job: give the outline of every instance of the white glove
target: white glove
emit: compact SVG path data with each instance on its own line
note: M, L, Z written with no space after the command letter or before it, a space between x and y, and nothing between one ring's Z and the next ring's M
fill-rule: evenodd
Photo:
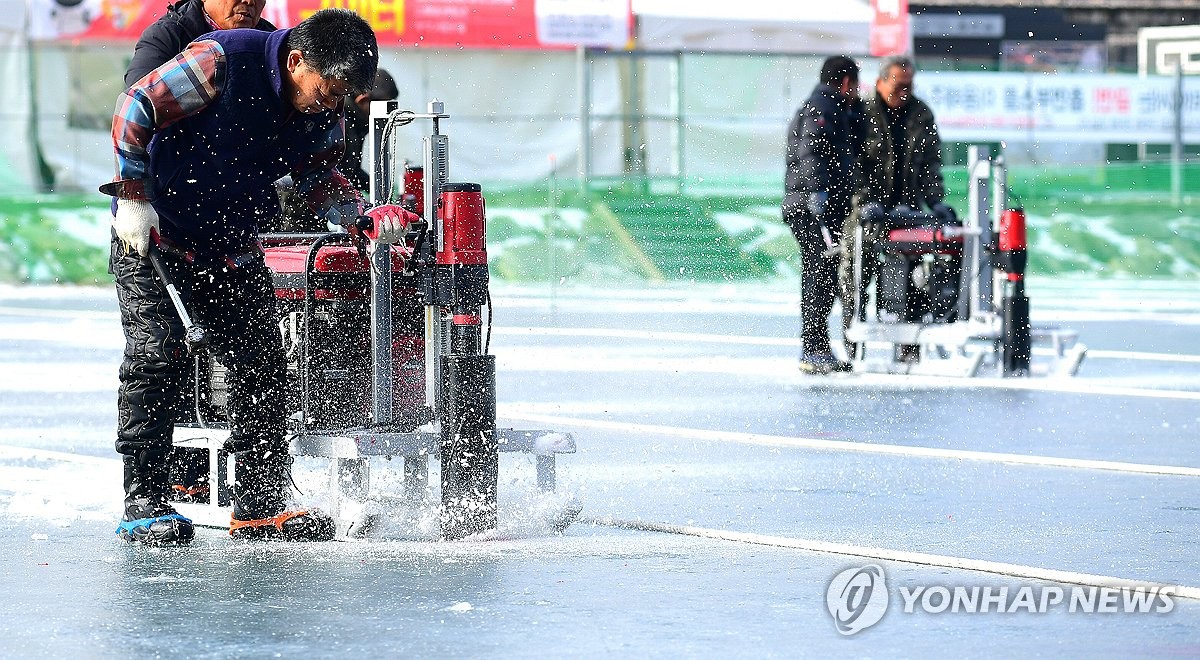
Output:
M112 225L118 237L128 249L136 250L140 256L146 256L149 250L151 230L158 231L159 227L159 217L149 201L142 200L118 199L116 213Z

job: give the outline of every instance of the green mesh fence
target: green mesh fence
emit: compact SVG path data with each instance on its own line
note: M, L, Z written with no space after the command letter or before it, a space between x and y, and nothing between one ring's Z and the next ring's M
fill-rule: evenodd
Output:
M748 281L796 277L799 271L794 240L779 218L780 181L726 177L687 180L630 178L591 181L587 187L569 179L528 184L484 184L488 208L488 243L492 276L505 281L603 286L651 282ZM1037 275L1073 274L1106 277L1190 279L1200 277L1200 163L1186 163L1178 174L1181 190L1174 196L1170 163L1116 163L1089 167L1012 167L1008 173L1011 192L1027 211L1030 231L1030 273ZM107 283L108 206L97 195L0 196L0 282ZM945 172L951 205L966 212L966 168L948 167Z

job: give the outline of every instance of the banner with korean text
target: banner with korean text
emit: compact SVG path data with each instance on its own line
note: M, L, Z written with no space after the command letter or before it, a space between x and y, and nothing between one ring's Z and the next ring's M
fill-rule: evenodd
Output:
M1022 141L1120 143L1168 143L1174 135L1176 80L1170 77L1141 77L1131 74L1082 74L917 72L915 94L932 107L943 139L961 141ZM1200 141L1200 76L1184 80L1182 113L1184 140Z
M623 48L629 43L632 27L631 0L269 0L262 16L279 28L292 27L318 10L334 7L351 9L365 18L373 27L381 46L437 48L556 49L584 46ZM106 41L135 41L143 30L166 11L168 1L144 2L140 0L84 0L68 7L53 0L33 0L32 38L39 40Z

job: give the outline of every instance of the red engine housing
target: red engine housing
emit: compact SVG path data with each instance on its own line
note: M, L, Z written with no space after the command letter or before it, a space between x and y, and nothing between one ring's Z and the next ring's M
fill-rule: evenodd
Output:
M355 246L337 244L318 247L311 270L305 275L312 244L266 246L266 263L273 273L278 310L288 355L289 399L293 411L304 407L300 379L308 378L308 407L305 413L308 430L345 428L370 424L372 392L370 282L368 262ZM394 392L393 407L399 419L415 419L424 403L425 383L423 309L413 276L402 274L412 249L398 245L392 246L393 284L392 352ZM311 292L306 311L306 292Z

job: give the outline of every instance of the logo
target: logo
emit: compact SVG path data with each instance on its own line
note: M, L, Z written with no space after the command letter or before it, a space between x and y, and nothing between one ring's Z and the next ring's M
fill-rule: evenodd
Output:
M1165 615L1173 611L1180 587L1175 585L1126 583L1119 585L996 585L903 585L898 588L899 599L895 615L984 615L1001 616L1060 612L1085 615L1122 613L1128 615ZM871 564L845 569L832 578L826 592L826 604L838 632L846 636L857 634L881 621L889 608L889 591L884 570L880 565Z
M834 620L838 632L844 635L853 635L879 622L887 610L889 597L884 572L881 566L872 564L865 566L847 569L835 576L828 586L826 597L827 607Z

